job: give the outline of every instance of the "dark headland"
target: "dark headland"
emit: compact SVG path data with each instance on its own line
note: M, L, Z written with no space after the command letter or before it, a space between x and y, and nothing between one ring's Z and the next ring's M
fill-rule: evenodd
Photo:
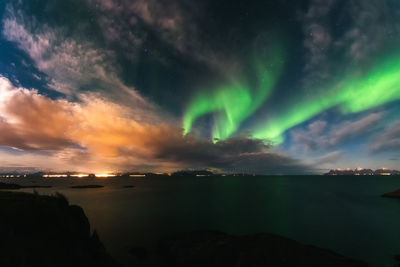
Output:
M45 185L37 185L23 186L18 184L10 183L0 183L0 189L12 190L14 189L31 188L50 188L53 186Z
M391 198L399 198L400 200L400 189L396 191L383 194L382 197Z
M39 266L43 267L52 266L101 266L118 266L107 252L98 237L96 232L91 233L89 222L80 206L70 205L63 195L47 196L18 192L0 191L0 266L20 267L25 266Z

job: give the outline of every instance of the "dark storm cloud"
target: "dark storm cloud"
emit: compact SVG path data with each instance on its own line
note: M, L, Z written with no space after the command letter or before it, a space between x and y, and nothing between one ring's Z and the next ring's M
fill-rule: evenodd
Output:
M265 144L263 140L246 138L234 138L214 143L208 140L193 139L187 136L182 142L176 143L165 143L157 148L156 157L162 159L170 160L194 168L198 167L209 168L218 168L222 170L232 172L237 171L241 171L259 173L269 173L312 172L312 167L306 165L299 161L278 153L272 152L270 146Z

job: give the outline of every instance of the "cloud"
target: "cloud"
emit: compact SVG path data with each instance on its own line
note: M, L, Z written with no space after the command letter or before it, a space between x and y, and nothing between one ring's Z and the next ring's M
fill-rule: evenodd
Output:
M350 1L330 0L326 1L322 0L312 0L309 4L308 9L304 12L300 13L299 18L303 25L303 30L304 40L303 45L305 50L306 60L304 69L305 73L304 75L303 86L305 90L311 90L324 88L328 84L337 80L353 67L357 68L361 70L372 63L377 57L381 56L380 52L393 44L399 35L400 31L400 24L392 18L398 16L399 9L398 5L391 1L371 0L354 0Z
M82 102L76 103L65 100L54 100L39 94L37 91L14 87L6 78L0 77L0 108L3 145L11 146L22 149L33 150L56 150L76 144L86 147L104 154L117 154L118 145L137 144L139 139L145 139L147 134L154 132L158 126L162 130L162 125L155 126L141 122L140 118L136 120L136 116L132 116L132 111L125 107L113 103L93 94L80 95Z
M297 149L308 152L327 149L337 146L357 137L369 134L375 127L383 117L383 113L372 113L362 118L354 121L346 121L336 125L331 125L328 131L326 131L328 123L326 121L318 120L310 124L306 130L295 130L290 133Z
M127 169L131 166L147 166L149 161L154 163L153 169L216 168L227 171L251 170L258 173L289 172L294 170L298 171L311 169L299 161L278 153L270 152L270 146L258 139L241 138L231 139L214 143L207 139L199 139L189 135L183 137L183 129L176 126L160 120L156 121L140 121L131 116L132 112L129 108L109 101L93 94L85 94L80 96L81 102L71 102L67 100L54 100L40 94L36 91L16 87L6 78L0 76L0 146L14 147L25 152L36 153L40 151L41 155L34 159L29 155L22 153L21 159L25 159L26 165L32 165L42 159L40 166L59 166L79 168L83 166L87 168ZM50 157L52 165L47 165L49 161L42 158Z
M13 173L32 173L40 171L40 170L34 167L27 167L19 166L16 166L12 167L0 167L0 173L8 173L6 174ZM2 164L1 161L0 164Z
M347 56L352 60L359 62L367 60L389 42L391 38L399 34L400 25L391 18L400 9L395 5L391 5L388 1L374 0L357 0L353 1L349 1L345 6L349 11L351 25L340 39L336 40L335 46L341 49L344 49Z
M165 65L174 64L168 61L173 58L201 65L211 69L215 72L225 73L228 68L237 68L237 52L232 56L226 46L221 46L213 44L215 37L208 24L209 20L205 2L185 0L169 1L147 0L120 0L116 1L104 0L86 0L96 13L98 26L103 32L104 39L110 44L117 47L121 47L120 51L134 63L143 60L143 54L157 60ZM204 38L208 38L208 42L203 42Z
M304 39L303 44L306 52L307 60L305 67L305 71L309 74L306 78L306 87L311 87L310 81L317 82L328 78L330 74L329 54L333 39L330 30L329 19L329 15L336 2L335 0L329 0L325 1L317 0L311 0L306 12L300 15L300 20L303 24Z
M135 89L125 85L118 76L117 64L113 52L99 48L94 44L88 41L67 36L65 29L61 28L52 28L45 24L38 26L35 18L26 16L20 10L16 11L11 6L7 6L7 11L3 21L3 27L2 32L4 37L8 40L15 43L19 48L27 53L34 62L38 70L44 73L48 76L49 87L72 98L76 96L81 91L97 91L114 97L119 96L119 100L141 108L153 108L149 102L138 93Z
M359 120L355 121L348 121L341 124L338 128L334 130L328 143L333 146L355 137L369 133L379 122L383 118L383 113L373 113L366 116Z
M72 143L66 138L65 134L68 127L74 123L70 115L73 107L68 106L67 102L63 100L50 100L34 91L30 91L22 88L14 88L12 84L4 77L0 77L0 145L4 145L26 150L49 150L58 149L69 145Z
M104 37L112 43L122 46L130 51L132 55L136 54L149 35L156 33L162 40L170 44L182 53L187 53L195 40L195 27L192 21L195 8L189 1L181 1L167 2L151 0L138 0L134 1L126 0L115 1L105 0L88 0L92 7L95 8L99 15L98 21L104 32Z
M374 153L387 152L398 152L400 149L400 123L399 121L388 127L385 131L377 136L372 142L369 148L370 151Z
M333 151L321 157L317 160L316 165L320 166L320 165L336 163L341 157L342 159L343 153L342 151Z

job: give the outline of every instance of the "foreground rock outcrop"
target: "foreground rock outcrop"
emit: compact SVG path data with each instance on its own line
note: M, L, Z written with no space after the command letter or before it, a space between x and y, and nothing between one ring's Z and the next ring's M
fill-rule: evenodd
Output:
M0 266L39 266L43 267L50 266L116 266L115 261L107 254L95 231L91 236L89 221L83 211L79 206L69 205L67 200L63 196L59 194L55 196L46 196L17 192L0 191Z
M399 190L392 192L383 194L382 197L393 198L400 198L400 188Z
M261 234L245 236L232 236L221 232L211 231L195 231L197 232L182 233L162 241L159 248L159 253L165 266L186 267L229 267L233 266L238 267L246 267L250 266L254 267L295 266L321 266L328 267L367 266L366 262L350 259L328 250L308 245L301 244L293 240L276 235L268 234Z

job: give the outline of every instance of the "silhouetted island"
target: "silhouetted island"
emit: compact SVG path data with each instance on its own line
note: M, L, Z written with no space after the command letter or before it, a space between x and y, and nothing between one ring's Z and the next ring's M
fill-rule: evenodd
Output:
M392 192L383 194L382 197L393 198L400 198L400 188L399 190Z
M227 267L234 266L238 267L259 266L279 267L284 266L322 266L327 267L368 266L367 262L351 259L329 250L302 244L287 238L272 234L261 234L242 236L235 236L216 231L193 231L195 232L181 233L161 241L159 249L159 253L165 266L184 267Z
M45 185L34 185L24 186L12 183L0 183L0 189L12 190L16 189L29 188L50 188L53 186Z
M98 188L102 188L105 186L99 185L75 185L77 186L72 186L69 188L78 189L87 189Z
M0 225L0 266L11 266L15 267L30 266L39 266L43 267L52 266L108 266L118 266L105 250L96 233L91 234L89 222L80 206L70 205L64 196L57 194L53 196L45 196L20 192L0 191L0 212L1 216Z

